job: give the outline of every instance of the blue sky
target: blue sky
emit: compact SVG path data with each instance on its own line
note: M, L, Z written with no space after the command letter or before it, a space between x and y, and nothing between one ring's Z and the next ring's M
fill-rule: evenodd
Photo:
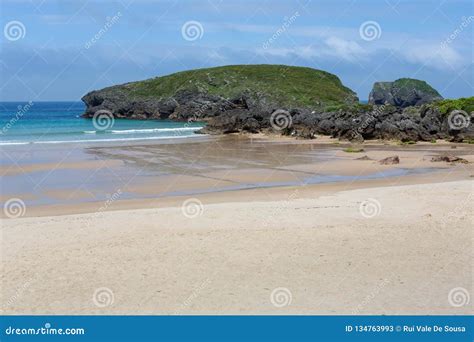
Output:
M425 80L436 88L445 97L451 98L474 95L473 39L474 21L473 1L469 0L447 0L311 1L306 0L286 1L242 1L228 0L175 1L155 0L86 1L72 0L1 0L1 25L3 29L0 64L1 72L0 101L76 100L89 91L111 85L163 75L183 70L232 64L257 64L264 63L308 66L332 72L339 76L345 85L357 92L360 99L366 99L374 81L388 81L403 77L411 77ZM183 25L190 26L190 32L183 32Z

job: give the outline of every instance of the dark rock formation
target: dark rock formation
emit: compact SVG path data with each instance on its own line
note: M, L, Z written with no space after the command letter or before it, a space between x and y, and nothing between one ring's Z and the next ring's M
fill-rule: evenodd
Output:
M429 102L441 96L423 81L402 79L392 83L377 83L371 95L371 103L387 102L395 104L369 105L356 104L357 99L352 91L342 85L336 76L315 69L277 66L230 66L175 74L168 76L106 88L86 94L83 99L87 106L84 116L91 118L99 110L108 110L117 118L144 119L170 119L180 121L203 121L208 123L201 133L212 134L274 132L312 140L317 134L358 142L368 139L394 139L402 141L430 141L436 139L445 139L458 142L474 138L474 127L469 108L474 105L474 98L444 101L418 106L405 107L409 104ZM417 85L416 88L403 88L402 84ZM451 115L454 109L463 114Z
M379 164L384 165L390 165L399 164L400 162L399 157L395 155L395 156L388 157L383 159L379 161Z
M450 124L449 115L443 114L436 105L425 105L416 107L400 108L392 106L372 106L353 106L349 108L344 108L336 111L319 113L302 110L293 111L292 122L293 132L299 133L303 130L312 130L315 134L328 135L336 138L358 142L370 139L391 139L403 141L430 141L436 139L444 139L458 142L474 138L474 125L470 124L463 128L454 130ZM211 121L208 131L213 128Z
M343 85L337 76L323 71L309 68L278 65L236 65L214 68L193 70L147 80L119 85L88 93L82 99L87 107L84 117L91 117L99 110L109 110L116 118L149 119L166 118L183 121L213 118L225 113L228 118L222 118L216 125L221 125L223 131L232 131L232 126L236 124L251 132L259 129L259 121L279 108L292 107L308 107L321 109L331 105L354 104L359 100L354 92ZM253 116L247 120L248 114Z
M223 109L226 110L237 108L239 104L235 104L227 100L214 96L197 92L185 91L187 90L179 91L173 97L162 99L147 99L131 97L119 87L115 88L107 88L103 90L90 92L81 99L87 104L87 109L83 116L88 117L92 117L99 110L109 110L116 118L137 119L171 119L184 121L193 118L197 119L207 117L211 117Z
M440 162L459 163L463 163L465 164L469 162L465 159L459 157L446 155L442 155L444 156L436 156L431 159L432 162Z
M406 78L402 78L392 82L376 82L373 87L373 88L369 95L369 104L382 105L391 105L399 107L403 107L416 106L433 102L442 99L441 95L433 88L424 81Z

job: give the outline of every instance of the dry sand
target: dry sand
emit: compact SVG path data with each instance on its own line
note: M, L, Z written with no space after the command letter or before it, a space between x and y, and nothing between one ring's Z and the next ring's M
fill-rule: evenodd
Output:
M3 220L2 230L1 306L6 314L473 314L472 302L456 308L449 299L449 292L460 287L472 296L473 179L468 177L473 168L469 163L469 168L456 172L409 177L400 181L404 185L390 186L390 180L367 181L353 186L341 183L331 185L250 190L203 196L196 217L186 218L178 201L158 208ZM188 216L196 213L191 205L186 207Z

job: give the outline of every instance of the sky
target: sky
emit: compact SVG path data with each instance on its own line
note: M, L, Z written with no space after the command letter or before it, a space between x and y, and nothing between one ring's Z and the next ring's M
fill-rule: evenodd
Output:
M269 0L249 1L223 0L179 1L157 0L96 0L1 0L0 24L3 29L0 60L0 101L47 101L78 100L89 91L117 84L145 79L191 69L236 64L281 64L312 67L336 74L344 84L355 91L361 100L366 100L374 82L409 77L425 80L447 98L474 96L474 65L473 60L474 0L361 0L319 1L301 0L289 1Z

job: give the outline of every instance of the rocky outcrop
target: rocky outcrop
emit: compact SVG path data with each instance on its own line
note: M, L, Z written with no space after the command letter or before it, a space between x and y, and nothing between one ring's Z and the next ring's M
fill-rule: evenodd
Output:
M92 117L98 110L106 110L111 112L116 118L135 119L170 119L179 121L196 120L204 120L230 110L244 107L246 104L242 103L240 99L233 99L229 100L221 97L197 91L181 90L176 92L173 97L163 98L144 98L131 96L120 89L120 88L108 89L90 92L81 99L86 103L87 107L84 117Z
M388 157L383 159L379 161L379 164L384 165L390 165L399 164L400 162L400 160L398 156L396 155L394 156Z
M369 104L380 105L391 105L401 107L417 106L433 102L438 100L442 100L442 96L433 88L424 81L407 78L403 78L392 82L376 82L374 85L372 90L369 95Z
M207 125L200 133L215 134L273 132L309 139L319 134L357 142L367 139L393 139L405 141L444 139L455 141L474 138L474 122L470 108L474 108L474 98L455 100L445 100L438 103L419 105L439 97L436 91L426 90L428 86L425 82L407 79L398 80L389 84L377 83L371 95L371 101L376 104L362 105L357 103L357 98L351 90L343 86L336 76L315 69L278 66L232 66L179 73L168 76L106 88L86 94L83 99L87 106L84 117L92 117L100 110L110 111L116 118L145 119L169 119L183 121L205 121ZM425 86L413 88L401 88L402 84L412 84L422 82ZM381 102L395 103L377 105ZM456 115L452 116L453 110L457 110ZM418 105L405 107L413 103Z
M358 102L358 98L353 91L343 85L335 75L319 70L308 68L277 65L239 65L193 70L147 80L119 85L88 93L82 99L87 107L84 116L91 117L99 110L109 110L116 118L145 119L169 118L175 120L206 120L224 114L231 120L236 120L251 131L259 125L253 120L238 121L245 115L265 116L282 107L301 107L322 109L329 105L354 104Z
M453 129L449 121L449 116L440 112L439 108L434 105L404 108L399 108L391 106L382 106L360 105L327 112L319 112L301 108L282 110L276 116L277 110L257 113L235 109L230 114L224 114L214 117L203 130L203 133L242 132L249 132L270 131L305 138L311 138L317 135L327 135L341 139L359 142L369 139L391 139L403 141L431 141L435 139L445 139L455 141L461 141L474 138L474 125L469 125L461 129Z
M446 155L442 155L444 156L436 156L431 159L432 162L439 162L458 163L462 163L467 164L468 162L467 160L459 157Z

